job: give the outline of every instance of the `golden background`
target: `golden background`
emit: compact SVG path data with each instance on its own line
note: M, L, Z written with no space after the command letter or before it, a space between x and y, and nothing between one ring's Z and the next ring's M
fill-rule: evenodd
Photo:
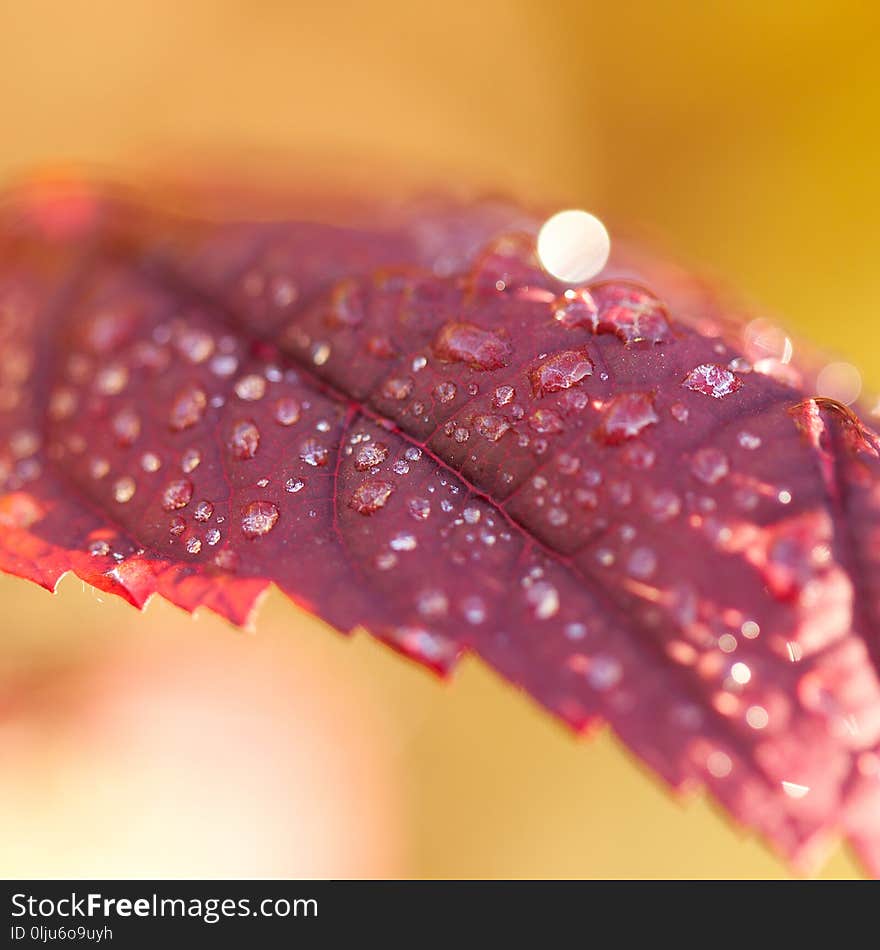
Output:
M363 3L205 2L30 2L0 11L0 170L8 180L36 167L73 162L136 181L139 169L178 169L195 178L208 161L225 160L245 178L263 164L330 167L352 184L476 185L561 205L579 204L610 220L636 225L685 258L716 271L806 336L862 366L867 384L880 389L880 352L874 328L880 273L875 261L880 233L879 13L875 4L819 0L804 2ZM579 742L472 660L452 682L444 685L362 635L346 641L272 593L260 611L255 634L240 634L212 615L190 617L154 601L143 615L67 577L54 598L20 581L0 578L0 682L6 714L0 719L0 873L5 875L634 876L786 876L787 870L760 842L736 829L703 799L676 802L605 733ZM857 876L859 869L843 849L824 866L824 876Z

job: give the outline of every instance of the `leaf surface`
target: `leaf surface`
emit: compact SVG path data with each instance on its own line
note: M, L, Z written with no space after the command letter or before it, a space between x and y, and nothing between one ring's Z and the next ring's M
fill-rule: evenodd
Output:
M798 867L810 868L838 834L850 838L872 872L880 875L880 443L861 417L838 403L814 396L811 366L792 368L773 328L745 324L688 275L626 249L589 286L567 289L542 272L534 253L535 220L492 202L466 210L436 207L342 224L308 222L201 224L88 197L11 197L3 217L0 298L0 568L52 589L67 570L140 606L155 592L190 611L202 605L243 624L270 582L342 632L359 627L443 674L469 650L574 728L607 721L639 757L676 788L707 787L735 818L760 832Z

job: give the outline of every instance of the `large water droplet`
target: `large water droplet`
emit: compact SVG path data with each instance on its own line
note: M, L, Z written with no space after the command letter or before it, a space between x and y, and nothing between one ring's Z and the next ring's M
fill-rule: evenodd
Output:
M266 389L266 381L264 377L256 374L248 374L237 381L235 385L235 391L237 396L244 401L258 401L264 396Z
M230 435L229 446L234 456L239 459L244 460L253 458L257 453L260 442L260 431L252 420L240 420L234 424Z
M381 508L385 506L395 488L394 484L380 479L370 479L365 481L356 488L349 502L349 506L360 514L365 515L370 515Z
M706 484L713 485L720 481L728 474L729 468L728 460L724 453L714 447L707 447L697 451L691 461L691 471L695 477Z
M180 391L172 404L169 417L169 427L175 431L181 431L191 427L198 423L203 416L207 406L207 398L203 390L195 386L189 386Z
M327 464L329 457L329 453L326 447L314 439L308 439L300 446L300 458L309 465L315 467L322 467Z
M301 413L301 408L299 402L292 397L287 396L279 398L275 405L275 419L280 425L287 426L293 425L300 419Z
M355 457L355 467L360 471L365 471L381 464L388 456L388 446L380 442L370 442L360 446Z
M580 383L583 379L592 374L593 363L584 350L570 350L558 353L546 360L529 373L534 394L538 396L570 388Z
M612 333L628 345L642 340L654 343L666 342L672 337L664 306L654 295L645 289L622 283L615 283L602 286L600 312L596 325L596 333Z
M187 479L180 479L169 483L164 492L162 498L162 507L167 511L171 511L185 507L190 502L193 492L193 483Z
M597 434L607 443L614 444L636 436L645 428L658 422L659 418L655 410L652 395L648 393L623 393L612 400L604 410L602 423Z
M474 426L479 434L485 438L493 442L497 441L510 429L510 425L504 417L492 414L477 414L473 419Z
M434 353L440 360L447 362L462 362L478 370L493 370L505 366L510 352L510 345L495 334L470 323L460 322L452 322L444 325L438 333L432 345Z
M719 364L701 364L693 369L684 379L683 386L696 392L719 399L738 391L743 385L742 380L726 367Z
M243 534L248 538L256 538L266 534L273 529L279 518L278 508L272 503L267 501L255 501L247 505L243 512L241 524Z

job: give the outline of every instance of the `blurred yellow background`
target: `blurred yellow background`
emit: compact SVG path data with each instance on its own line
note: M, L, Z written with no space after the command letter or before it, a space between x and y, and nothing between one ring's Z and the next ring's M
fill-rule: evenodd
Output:
M875 4L822 0L777 3L633 2L310 3L189 0L115 3L30 1L0 11L0 171L7 180L35 167L74 161L132 180L144 169L184 167L191 176L218 159L255 178L263 166L328 168L350 184L487 188L553 204L577 204L641 229L684 258L717 272L800 331L861 366L868 386L880 389L880 348L873 328L880 275L875 259L880 237L879 10ZM165 604L153 602L143 616L66 578L56 598L9 578L0 579L3 620L0 821L3 875L786 876L786 868L758 842L735 829L704 799L677 803L605 733L580 743L471 660L451 684L441 684L366 638L341 639L273 593L260 611L255 635L242 635L211 615L191 619ZM856 876L859 869L843 850L826 864L824 876Z

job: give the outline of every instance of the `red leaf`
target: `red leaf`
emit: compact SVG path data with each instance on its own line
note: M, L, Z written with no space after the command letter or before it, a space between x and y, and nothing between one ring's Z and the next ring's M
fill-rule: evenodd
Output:
M0 567L52 589L66 570L139 606L155 591L188 610L204 605L242 624L270 581L343 632L359 626L442 673L469 649L575 728L606 720L641 758L677 788L706 784L736 818L757 829L798 866L810 866L838 833L850 838L873 873L880 873L880 461L877 438L853 412L827 399L811 398L812 376L794 369L687 275L627 251L592 286L566 291L542 272L533 254L535 222L495 204L346 227L309 223L197 226L85 199L79 190L73 212L59 199L11 199L3 224L0 278ZM662 290L665 305L638 280Z

